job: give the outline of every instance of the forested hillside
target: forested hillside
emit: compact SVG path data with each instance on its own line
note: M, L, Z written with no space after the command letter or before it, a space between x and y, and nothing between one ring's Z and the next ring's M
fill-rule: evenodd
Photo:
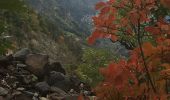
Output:
M41 51L48 54L53 57L51 58L54 60L58 60L68 64L77 62L77 60L81 55L82 44L88 35L86 34L90 34L91 26L91 20L90 16L94 15L95 13L93 5L97 2L94 0L93 2L81 1L75 1L69 0L65 1L61 0L30 0L26 0L22 5L18 6L17 1L12 4L8 4L9 1L3 2L1 0L1 5L5 4L9 7L4 6L4 9L1 9L1 15L0 13L1 19L2 33L6 36L10 35L9 41L5 40L8 42L11 42L5 45L9 47L9 44L12 44L12 47L16 49L27 47L31 48L34 51ZM16 3L16 8L11 8L11 6L15 5ZM4 51L2 47L2 52L6 51L5 50Z
M51 24L47 26L53 34L57 35L57 32L59 35L59 32L69 32L78 36L80 36L84 38L84 36L87 37L90 33L91 27L92 29L91 16L94 15L96 13L94 7L94 3L95 5L98 0L90 0L92 1L86 0L47 0L36 0L38 1L32 0L26 0L32 9L34 9L39 15L45 17L43 18Z

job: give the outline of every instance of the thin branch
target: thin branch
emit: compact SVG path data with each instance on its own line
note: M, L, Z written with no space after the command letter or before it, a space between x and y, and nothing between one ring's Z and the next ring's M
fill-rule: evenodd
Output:
M157 92L153 82L151 78L151 76L149 72L147 64L145 60L144 51L143 51L141 38L140 31L141 30L140 27L141 29L140 22L141 21L138 21L137 32L137 38L140 50L143 62L145 70L146 70L146 73L147 75L152 88L155 93ZM140 19L139 18L139 20L140 20Z

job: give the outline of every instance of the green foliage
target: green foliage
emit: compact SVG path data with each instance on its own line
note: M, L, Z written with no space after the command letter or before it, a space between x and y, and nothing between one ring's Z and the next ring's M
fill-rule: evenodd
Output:
M83 54L82 61L83 63L80 64L77 69L77 73L80 77L83 80L92 86L98 85L96 84L100 82L104 79L103 78L99 72L99 67L103 67L107 66L108 62L112 60L115 60L116 58L113 53L109 52L110 51L103 49L99 49L87 48L83 50Z
M3 21L0 21L0 55L4 54L8 48L11 48L11 44L8 40L8 38L5 34L6 28L5 22L4 24Z
M8 48L12 48L11 43L11 42L1 36L0 41L0 55L6 54L4 53L6 52Z
M0 0L0 9L14 11L24 11L26 7L25 6L23 1L21 0Z
M12 12L22 12L26 10L26 6L25 6L23 1L19 0L0 0L0 18L1 16L0 23L0 55L4 54L5 53L7 49L12 48L12 44L9 38L10 37L8 33L10 32L8 32L11 27L9 26L11 26L11 22L16 24L13 26L20 26L21 24L20 22L19 24L18 17L14 16L10 16L13 15ZM12 21L11 19L12 17Z

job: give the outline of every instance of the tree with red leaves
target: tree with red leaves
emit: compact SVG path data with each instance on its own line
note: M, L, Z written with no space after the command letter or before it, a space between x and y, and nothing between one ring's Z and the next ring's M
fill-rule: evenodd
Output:
M137 45L130 51L130 56L128 60L122 59L118 62L111 63L108 67L100 69L101 74L103 75L105 79L96 89L99 100L123 100L121 99L130 100L165 100L169 97L167 84L170 78L170 24L164 19L164 15L155 16L156 12L160 11L162 4L166 9L170 8L170 4L169 0L113 0L109 0L105 2L99 2L96 6L96 10L100 11L98 15L93 17L93 21L95 26L94 30L92 34L88 39L89 44L95 43L96 39L103 38L109 38L113 41L120 41L121 37L123 36L129 39L135 39Z

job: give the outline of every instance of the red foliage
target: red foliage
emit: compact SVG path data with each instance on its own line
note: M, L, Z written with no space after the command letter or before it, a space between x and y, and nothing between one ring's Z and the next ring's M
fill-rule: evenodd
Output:
M79 95L78 100L84 100L84 99L83 95Z
M103 2L99 2L96 6L96 9L99 10L100 10L100 14L97 16L93 17L93 21L96 27L94 30L93 34L88 38L88 42L89 44L93 44L97 38L110 38L114 41L118 40L117 39L117 37L114 33L116 32L117 25L112 22L116 19L115 18L114 14L116 10L114 9L116 8L112 8L111 5L114 1L115 0L111 0L105 3Z
M151 26L147 26L149 27L145 27L145 31L149 32L155 35L159 35L161 32L160 28Z
M170 0L159 0L161 1L161 5L162 3L165 7L170 8Z
M129 68L127 62L124 60L120 61L120 62L116 64L117 63L112 63L106 68L104 68L100 69L100 71L105 78L105 82L107 82L104 84L113 85L114 85L116 89L120 91L124 89L126 85L127 86L131 87L131 85L136 85L137 83L137 81L135 77L133 72L129 70ZM129 84L129 80L133 81L133 84Z
M118 2L117 0L109 0L105 2L99 2L96 6L96 10L100 11L97 16L93 17L93 21L95 26L94 30L92 34L88 39L89 44L95 43L96 39L103 38L109 38L113 41L119 40L119 34L122 33L125 35L136 38L138 45L133 51L132 49L130 56L128 60L121 59L119 62L115 63L116 62L110 63L108 67L100 69L101 74L104 76L105 80L99 85L98 90L101 92L97 92L98 94L99 100L113 100L112 96L116 89L119 93L123 94L124 98L130 98L143 100L143 96L147 98L144 100L155 100L157 99L162 100L166 100L168 95L164 89L165 87L165 79L170 76L170 69L169 71L170 65L170 40L168 36L170 35L170 24L165 22L163 18L157 19L154 26L149 24L143 28L143 24L151 22L150 17L153 10L158 8L157 0L122 0ZM152 37L155 41L155 45L149 41L143 42L143 39L147 37ZM170 0L161 0L161 3L167 7L170 5ZM123 15L119 15L120 11L121 10L125 11ZM148 34L142 34L146 32Z

